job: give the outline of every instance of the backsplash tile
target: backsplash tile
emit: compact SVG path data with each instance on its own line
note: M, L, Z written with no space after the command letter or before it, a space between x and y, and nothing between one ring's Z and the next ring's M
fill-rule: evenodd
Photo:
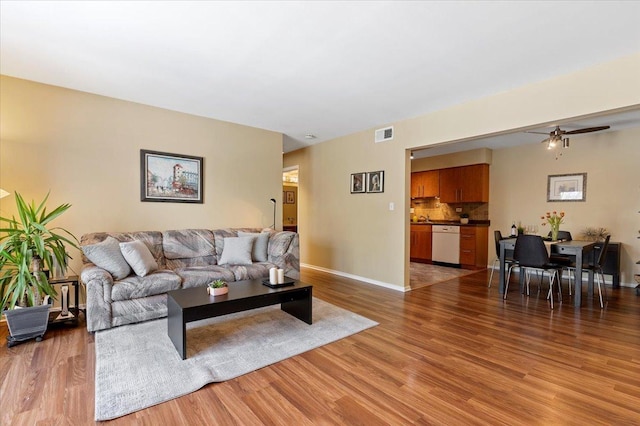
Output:
M462 207L462 212L469 214L470 220L489 220L489 214L488 203L475 203L453 204L440 203L438 199L432 198L426 199L416 199L411 201L411 207L414 208L414 213L416 217L422 216L431 220L459 220L461 214L454 211L458 207Z

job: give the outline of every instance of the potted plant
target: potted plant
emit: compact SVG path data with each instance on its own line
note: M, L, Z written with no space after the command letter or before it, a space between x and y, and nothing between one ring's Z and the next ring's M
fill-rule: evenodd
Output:
M468 224L469 222L469 214L467 213L461 213L460 216L460 223L463 224Z
M71 207L69 204L62 204L48 213L45 206L49 193L38 206L33 202L28 205L16 191L15 195L18 219L0 217L3 226L0 230L0 301L0 308L6 316L10 331L9 346L21 341L36 337L39 341L44 334L48 320L48 304L42 305L42 300L57 296L55 289L49 282L49 278L43 266L52 271L56 261L58 267L66 269L70 257L66 250L65 244L79 249L76 237L67 230L60 228L48 228L50 223ZM67 236L61 235L59 231L64 232Z
M216 296L226 294L228 293L228 287L227 283L222 280L218 279L209 283L207 289L208 293L212 296Z

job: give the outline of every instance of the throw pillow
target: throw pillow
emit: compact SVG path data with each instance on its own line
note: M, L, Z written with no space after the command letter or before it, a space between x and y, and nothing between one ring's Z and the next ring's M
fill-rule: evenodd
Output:
M152 272L158 269L158 265L147 246L142 241L137 240L120 244L120 249L124 258L136 274L137 275L143 277Z
M252 260L256 262L266 262L268 259L268 251L269 233L264 232L262 233L251 233L240 231L238 233L238 237L251 237L255 239L253 246L252 255Z
M221 265L227 264L238 265L245 265L252 264L251 255L255 237L229 237L224 239L223 251L219 263Z
M91 245L87 245L82 247L83 252L88 259L97 266L109 272L115 280L120 280L126 277L131 273L131 269L121 252L118 240L109 236L101 242Z

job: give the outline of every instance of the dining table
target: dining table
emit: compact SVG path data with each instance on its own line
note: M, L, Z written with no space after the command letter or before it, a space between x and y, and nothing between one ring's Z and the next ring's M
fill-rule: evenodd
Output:
M594 249L597 243L594 241L581 241L577 240L565 241L560 240L551 242L548 245L550 254L557 254L569 256L575 260L575 280L574 303L574 307L580 307L582 303L582 266L585 260ZM505 279L506 275L505 262L506 254L510 251L514 250L517 238L516 237L502 239L499 243L500 249L500 272L499 276L500 280L499 290L499 294L503 295L505 290ZM592 270L589 270L588 287L587 293L589 298L593 298L593 291L594 275ZM524 293L524 273L520 269L520 292Z

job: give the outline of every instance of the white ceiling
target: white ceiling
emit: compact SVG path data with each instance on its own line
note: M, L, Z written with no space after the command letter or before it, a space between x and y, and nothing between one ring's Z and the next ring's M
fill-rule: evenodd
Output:
M284 152L315 143L409 118L632 54L640 51L640 1L479 2L463 1L222 2L116 1L0 1L0 73L21 78L284 133ZM318 136L312 140L304 139L308 133Z

